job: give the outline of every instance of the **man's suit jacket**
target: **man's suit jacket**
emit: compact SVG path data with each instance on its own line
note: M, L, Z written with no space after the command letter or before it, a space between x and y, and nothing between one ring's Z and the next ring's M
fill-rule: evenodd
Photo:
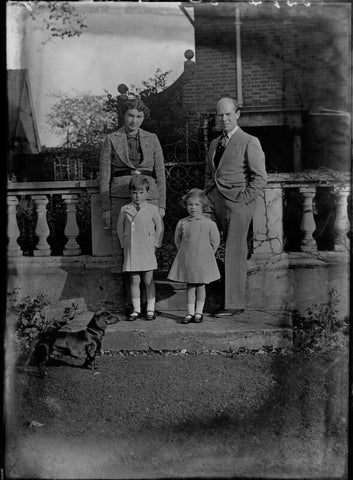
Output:
M261 192L267 183L267 176L265 166L265 156L258 139L248 134L239 127L231 138L222 156L217 169L215 169L213 161L217 146L222 136L216 138L211 142L207 158L205 178L205 189L206 193L216 186L220 193L233 202L241 202L248 204L254 200Z
M111 197L130 198L130 194L128 186L132 176L113 176L128 169L138 169L150 171L154 177L146 176L150 184L149 193L149 200L158 200L158 206L165 209L166 194L165 171L163 154L161 146L157 137L155 134L139 129L139 135L143 158L142 163L137 167L132 164L129 160L127 138L124 127L106 136L101 149L100 160L100 172L99 177L102 211L111 210Z

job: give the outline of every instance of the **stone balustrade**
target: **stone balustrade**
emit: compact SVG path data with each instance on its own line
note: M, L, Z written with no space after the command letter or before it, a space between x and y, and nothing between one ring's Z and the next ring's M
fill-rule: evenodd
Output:
M33 253L34 256L42 257L51 255L51 250L47 240L50 234L47 218L48 195L60 195L66 204L67 219L64 233L67 239L63 255L68 256L81 255L81 250L76 240L79 234L76 216L76 205L80 195L86 188L86 182L66 181L62 182L36 182L8 183L7 195L8 215L8 257L19 256L23 254L17 241L20 235L16 214L16 212L19 202L19 197L25 196L29 196L35 205L36 219L35 233L37 240Z
M335 197L334 250L338 252L348 252L350 226L348 212L348 198L350 194L350 179L348 173L312 171L300 174L270 174L268 184L261 196L256 199L257 205L253 226L254 254L259 256L280 255L284 252L284 235L283 231L284 219L284 199L287 189L295 189L300 193L301 211L300 233L301 237L300 252L316 254L317 250L317 243L314 237L316 226L314 212L314 204L318 187L330 188ZM77 219L77 204L83 192L88 192L91 198L92 256L111 256L111 236L109 231L104 230L101 216L98 185L97 180L91 181L75 181L16 183L8 183L7 195L8 215L8 257L18 257L23 255L18 239L20 234L16 213L21 195L32 198L36 214L35 233L37 240L33 253L34 256L42 257L51 255L51 249L47 240L50 233L47 218L48 197L52 195L60 195L66 207L66 224L63 232L67 240L63 253L64 256L79 256L82 252L77 241L79 230Z
M300 251L315 254L317 250L317 243L314 237L316 226L314 214L314 204L318 188L329 188L335 198L334 247L334 251L341 252L349 252L349 236L350 226L348 212L348 198L350 194L350 178L349 174L338 172L317 170L297 174L288 173L278 174L270 174L268 184L262 196L256 198L257 206L253 223L254 253L266 255L281 254L284 250L284 239L283 230L284 218L283 207L286 190L295 189L300 193L301 213L300 232L301 236Z

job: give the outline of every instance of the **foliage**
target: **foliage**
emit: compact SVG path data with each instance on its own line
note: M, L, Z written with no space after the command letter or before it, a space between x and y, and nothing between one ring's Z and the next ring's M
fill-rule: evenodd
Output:
M138 88L134 85L130 85L130 89L126 94L115 97L106 90L106 95L93 95L89 92L85 93L67 94L63 92L54 92L50 96L56 100L48 116L49 125L53 128L56 133L65 137L62 147L73 148L99 148L104 135L123 125L123 110L126 99L138 96L144 101L149 108L151 113L150 118L146 119L142 128L157 133L162 145L172 144L182 139L186 133L186 123L189 124L189 134L194 134L190 131L198 122L198 116L193 112L187 112L182 109L181 90L176 84L168 88L168 77L171 71L162 72L158 67L155 74L147 80L142 82L142 88Z
M42 23L49 35L47 42L50 38L55 37L63 39L69 37L81 36L82 30L88 26L84 24L83 17L80 12L78 12L72 2L50 1L25 1L21 2L9 1L8 4L14 6L24 7L26 11L33 21Z
M167 78L171 71L162 72L158 67L153 77L151 77L147 80L142 82L143 88L139 88L132 84L130 85L130 89L126 88L126 93L117 97L115 97L106 90L105 109L108 112L113 112L117 115L120 113L119 104L122 99L123 102L131 98L140 97L143 101L148 103L148 98L152 96L156 95L161 92L167 88Z
M162 72L158 67L153 77L151 77L146 81L142 81L143 89L136 89L132 84L131 88L146 104L150 110L150 116L144 123L144 127L148 130L157 133L160 141L163 146L176 143L184 138L186 134L186 128L188 128L188 134L195 138L196 134L195 128L199 127L199 115L195 112L187 111L182 108L182 91L179 85L175 84L168 88L167 79L171 71Z
M15 317L15 344L17 356L20 360L24 358L28 361L34 346L35 342L40 334L50 332L58 329L74 318L77 309L77 305L73 303L70 307L65 307L63 314L60 319L54 319L50 320L47 315L47 308L49 304L48 300L45 295L38 293L33 296L27 296L23 298L19 298L20 289L15 289L12 293L8 293L7 311Z
M129 92L134 95L139 96L144 102L148 101L149 97L156 95L167 88L168 84L167 78L172 71L173 70L162 72L160 68L157 68L155 73L153 77L151 77L147 80L142 82L143 88L137 88L135 85L131 84Z
M107 96L105 104L105 108L107 112L114 112L119 118L119 127L123 124L122 114L124 101L129 98L138 96L150 108L150 117L144 121L143 128L157 134L162 146L176 142L182 139L185 135L185 126L187 122L194 126L197 115L195 113L187 112L182 109L181 90L177 85L168 86L168 77L172 70L163 72L158 67L155 74L147 80L142 82L142 89L131 84L127 94L114 97L106 91Z
M96 146L101 143L103 135L113 130L117 121L115 112L109 112L104 107L105 99L105 95L93 95L89 93L84 93L70 94L62 92L55 92L50 95L56 100L50 112L47 116L49 123L56 133L62 135L65 139L62 147L69 147Z
M341 319L337 317L340 294L334 289L328 293L330 298L327 303L315 304L307 309L307 316L300 315L298 311L294 311L293 322L294 347L299 350L310 352L322 352L337 348L347 348L348 344L349 322L348 318Z

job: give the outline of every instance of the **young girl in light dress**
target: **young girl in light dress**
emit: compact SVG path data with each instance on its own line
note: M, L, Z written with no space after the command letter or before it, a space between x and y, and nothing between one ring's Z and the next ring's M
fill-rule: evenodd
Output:
M193 187L187 194L182 197L183 205L186 209L189 216L180 220L176 226L175 235L175 241L178 251L168 275L168 279L179 282L187 282L187 314L181 322L185 324L192 322L199 323L203 321L203 310L206 297L206 290L205 285L219 279L220 275L215 257L215 253L219 246L220 242L220 236L216 223L204 215L204 211L208 205L208 201L204 191Z

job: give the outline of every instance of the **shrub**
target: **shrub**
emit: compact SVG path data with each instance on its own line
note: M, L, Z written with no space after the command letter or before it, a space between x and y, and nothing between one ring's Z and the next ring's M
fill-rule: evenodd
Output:
M295 349L310 352L321 352L339 348L348 348L349 321L348 317L341 319L337 317L340 294L334 289L328 293L330 298L327 303L315 304L307 309L307 315L300 315L298 311L294 311L293 320L293 329L294 345Z
M20 289L15 289L12 293L8 293L8 306L7 311L14 317L14 329L16 356L18 363L28 364L35 344L40 334L57 330L76 316L77 305L73 304L69 307L65 308L63 314L60 319L49 319L47 315L47 310L49 303L45 295L39 293L33 296L27 296L23 298L19 298Z

